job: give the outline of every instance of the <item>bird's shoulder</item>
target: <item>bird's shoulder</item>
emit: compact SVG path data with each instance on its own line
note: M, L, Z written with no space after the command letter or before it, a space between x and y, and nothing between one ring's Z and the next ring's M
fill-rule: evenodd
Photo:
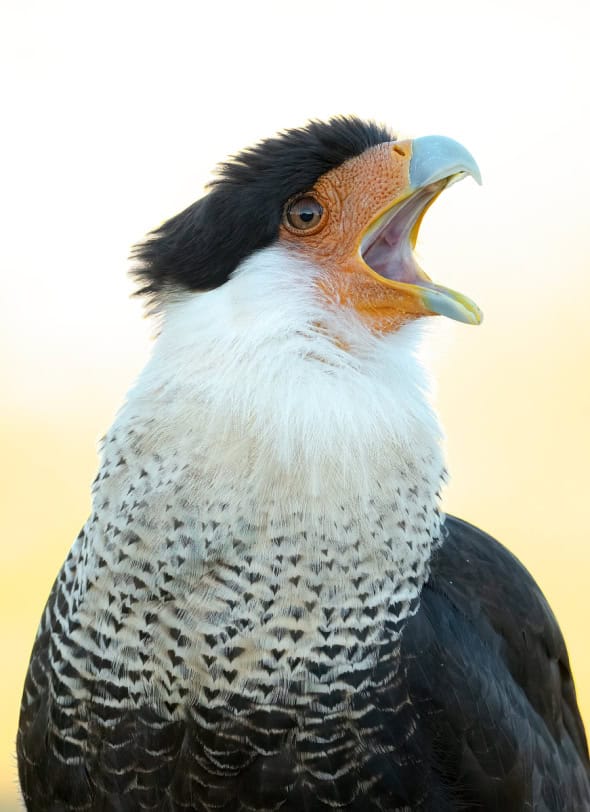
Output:
M410 700L416 707L431 749L432 765L450 785L460 783L459 800L469 803L469 798L486 798L488 808L519 809L586 809L590 795L588 752L565 644L556 619L536 582L516 557L492 537L464 521L448 515L444 525L445 540L432 559L430 577L422 592L419 612L409 620L403 633L402 652Z

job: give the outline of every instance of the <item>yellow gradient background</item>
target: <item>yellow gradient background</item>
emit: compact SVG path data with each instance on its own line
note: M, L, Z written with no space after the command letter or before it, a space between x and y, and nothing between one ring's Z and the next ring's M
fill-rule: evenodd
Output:
M129 246L158 223L195 199L218 159L278 129L336 113L353 113L387 122L405 136L441 133L458 139L472 151L483 170L483 189L468 180L446 192L427 216L418 245L423 267L438 281L472 296L486 314L479 329L433 319L430 342L452 478L444 506L497 536L522 559L544 589L566 635L583 714L590 721L589 587L590 333L589 111L588 106L590 5L577 1L413 2L225 3L77 2L4 0L0 9L1 144L0 491L0 643L3 654L0 699L0 810L17 809L14 742L21 688L35 631L50 584L89 510L89 487L96 468L96 444L148 354L150 328L125 276Z

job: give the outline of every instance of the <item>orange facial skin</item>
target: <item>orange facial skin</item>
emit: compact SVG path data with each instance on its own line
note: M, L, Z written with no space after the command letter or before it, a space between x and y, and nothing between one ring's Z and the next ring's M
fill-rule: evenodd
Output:
M284 219L280 229L280 241L294 250L325 271L318 286L333 304L351 305L379 332L394 331L410 319L431 314L411 289L406 290L375 274L363 261L359 252L361 241L370 225L385 211L408 193L411 142L392 142L376 146L323 175L309 191L324 208L323 219L316 227L307 231L293 229Z

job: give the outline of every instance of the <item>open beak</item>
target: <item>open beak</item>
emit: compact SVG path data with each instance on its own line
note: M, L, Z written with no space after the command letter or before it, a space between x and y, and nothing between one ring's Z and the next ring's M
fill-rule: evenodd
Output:
M446 187L469 174L480 184L481 176L475 160L465 148L454 140L440 136L428 136L410 141L393 143L392 150L409 159L408 172L408 183L402 194L388 207L377 213L361 236L358 248L358 258L367 273L375 279L402 294L406 301L413 300L412 308L416 314L430 315L439 314L470 324L480 324L483 316L477 305L464 295L433 282L418 265L413 253L419 228L425 212Z

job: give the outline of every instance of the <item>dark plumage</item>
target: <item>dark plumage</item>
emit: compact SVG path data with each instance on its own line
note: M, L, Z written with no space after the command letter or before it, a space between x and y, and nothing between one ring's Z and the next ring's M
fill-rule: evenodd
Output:
M223 284L240 263L256 250L267 246L277 239L283 206L289 198L310 188L318 177L371 147L395 138L387 128L352 117L337 117L328 122L312 121L304 128L289 130L243 151L218 167L218 178L212 182L206 195L164 223L134 250L133 256L137 263L134 274L140 285L139 293L150 296L170 287L178 286L191 290L207 290Z

